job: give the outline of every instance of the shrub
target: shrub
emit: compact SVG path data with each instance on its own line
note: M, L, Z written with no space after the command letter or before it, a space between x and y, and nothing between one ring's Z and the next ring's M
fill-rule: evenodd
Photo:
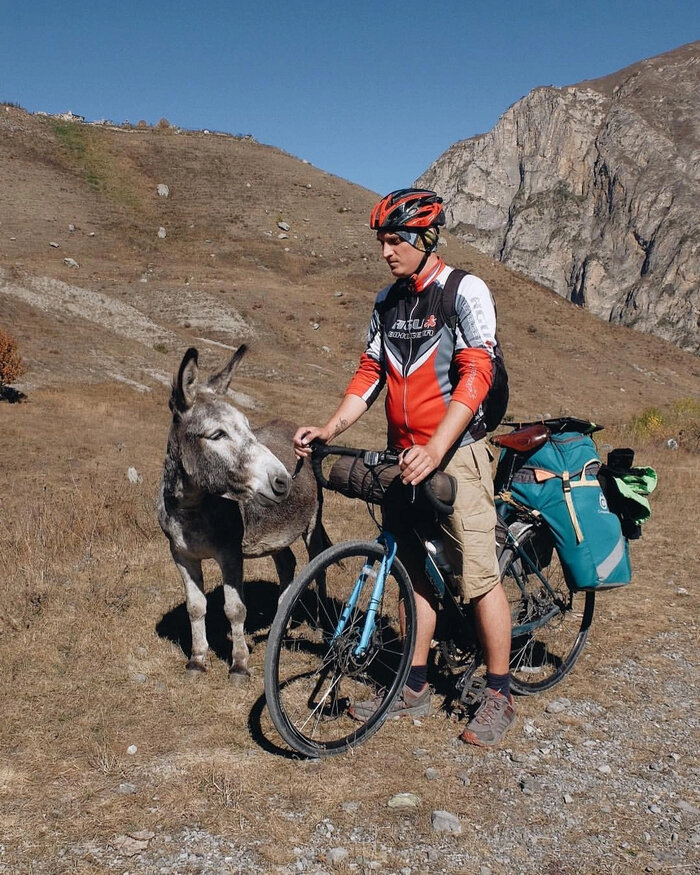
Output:
M663 408L647 408L631 420L630 429L634 437L639 439L666 440L673 437L684 448L694 452L700 451L700 402L692 398L683 398Z
M667 417L659 408L653 407L646 409L641 413L632 419L631 426L633 432L641 437L646 437L658 435L667 425Z
M17 345L15 340L0 327L0 387L10 384L16 380L25 372L25 368L18 350Z

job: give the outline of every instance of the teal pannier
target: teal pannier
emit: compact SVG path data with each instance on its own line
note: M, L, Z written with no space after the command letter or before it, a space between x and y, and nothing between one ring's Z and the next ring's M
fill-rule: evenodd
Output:
M613 588L628 584L632 578L628 542L622 532L620 520L609 508L597 477L601 464L594 442L588 435L578 432L564 431L550 436L549 440L531 455L525 456L513 476L510 491L513 497L527 506L540 512L551 530L568 586L574 591Z

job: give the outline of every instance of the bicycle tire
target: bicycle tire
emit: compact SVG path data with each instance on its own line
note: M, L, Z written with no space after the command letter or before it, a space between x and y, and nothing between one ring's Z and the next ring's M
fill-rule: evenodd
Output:
M366 583L342 633L334 638L339 618L365 562L377 564L386 554L377 542L349 541L331 547L322 552L303 569L282 597L269 634L265 658L264 679L266 701L273 724L281 737L294 751L311 758L342 753L364 741L378 730L387 717L392 703L403 687L409 671L415 643L416 627L415 598L409 576L400 561L395 558L387 578L367 654L359 657L355 651L373 586L371 577ZM364 722L359 722L349 714L352 703L377 698L377 710Z
M500 558L501 580L510 605L513 628L510 663L511 689L517 694L528 695L551 689L570 671L579 657L585 644L593 615L595 602L595 592L572 592L567 585L556 552L540 527L533 527L518 538L520 546L546 582L546 586L526 560L522 559L515 548L506 546ZM520 635L517 628L524 628Z

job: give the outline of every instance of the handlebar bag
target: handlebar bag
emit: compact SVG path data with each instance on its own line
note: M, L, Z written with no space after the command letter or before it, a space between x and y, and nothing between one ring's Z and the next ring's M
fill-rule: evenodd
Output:
M328 480L330 488L350 498L360 498L373 504L382 504L388 496L394 495L401 491L403 485L400 480L400 469L398 464L385 464L369 467L365 464L361 456L341 456L333 464L328 475Z
M513 476L510 491L514 498L541 513L550 528L568 586L574 591L615 588L630 583L631 577L628 540L623 535L619 517L611 512L597 477L601 465L594 442L589 436L579 432L565 431L559 434L552 434L548 442L529 455L523 457Z
M398 464L384 464L368 467L361 456L340 456L332 466L327 478L331 489L351 498L360 498L373 504L384 504L388 501L411 501L410 487L405 486L400 479L400 469ZM456 495L456 480L450 475L441 471L436 471L420 485L427 489L441 503L452 506Z

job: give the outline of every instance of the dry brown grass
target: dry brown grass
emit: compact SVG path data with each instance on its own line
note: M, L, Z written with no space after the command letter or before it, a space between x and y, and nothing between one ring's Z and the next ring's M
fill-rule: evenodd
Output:
M169 422L166 382L188 345L198 345L204 369L221 365L226 352L212 341L235 347L243 338L222 329L217 313L240 313L255 332L233 388L258 401L249 415L254 424L276 416L318 423L340 396L361 350L371 301L387 276L365 222L374 195L266 146L193 132L58 130L12 106L0 115L0 296L3 324L12 330L27 365L27 404L0 404L0 753L0 873L157 871L160 866L117 856L110 846L118 835L152 829L158 854L187 841L193 826L258 855L261 870L295 863L294 846L316 848L319 869L330 846L351 843L358 871L400 871L411 847L418 871L450 870L446 855L462 852L471 870L528 871L534 854L544 872L639 872L639 861L618 848L622 837L644 849L648 821L599 782L557 819L518 793L518 776L525 768L547 780L553 763L516 764L505 754L465 750L453 743L459 727L442 713L414 727L391 724L353 754L316 765L285 757L262 706L262 661L276 594L273 563L263 559L246 565L254 679L246 690L229 688L218 573L211 562L204 571L210 595L212 657L208 674L192 684L184 672L188 636L181 584L155 519L154 502ZM575 703L598 703L618 724L571 713L552 723L542 716L548 696L522 700L518 712L576 752L590 738L604 740L640 706L640 691L618 674L628 658L659 673L643 692L656 713L667 707L668 727L678 726L681 704L662 701L665 680L693 683L685 661L668 661L666 649L691 654L698 604L694 577L698 456L692 453L694 427L668 416L671 404L697 395L698 361L660 341L602 322L449 238L445 258L482 276L494 291L512 385L512 416L569 413L605 422L599 443L635 446L638 462L658 468L660 484L643 540L632 545L633 585L600 597L588 649L560 691ZM81 289L113 306L124 303L155 325L153 341L65 306L81 302ZM324 510L332 540L373 534L363 508L333 496ZM636 720L634 744L642 784L650 757L663 758L666 733ZM611 852L592 861L558 849L576 845L586 826L611 835ZM70 284L59 307L16 295L44 277ZM460 813L465 831L458 838L435 838L428 814L438 807ZM380 446L384 428L379 404L350 433L357 445ZM506 823L530 836L514 846L510 867L492 862ZM392 794L406 789L423 797L417 812L391 812L385 804ZM656 431L622 426L651 408L666 418ZM530 755L537 743L520 732L508 743ZM431 781L415 751L422 747L441 777ZM293 226L289 240L277 239L279 217ZM598 809L606 792L618 825ZM159 181L171 186L167 201L154 193ZM216 314L204 326L191 327L203 311ZM559 797L560 787L548 784L544 803ZM73 255L82 266L71 272L62 256ZM126 480L131 465L143 476L138 484ZM667 437L678 439L679 451L665 449ZM160 224L169 230L165 241L155 237ZM465 788L458 775L467 770L472 783ZM323 833L329 817L337 833Z
M353 754L314 765L284 757L260 699L264 641L274 602L274 569L267 559L249 563L246 572L252 627L254 681L243 691L229 689L225 662L213 654L209 673L193 684L184 673L185 614L179 581L154 517L153 504L164 437L163 422L145 399L135 404L126 390L101 408L80 393L47 393L42 400L55 403L50 423L43 422L43 402L3 411L6 425L25 434L26 460L3 443L3 514L0 529L0 603L3 721L0 826L7 857L19 871L33 871L19 862L30 854L46 872L60 850L89 840L105 847L118 835L145 829L172 835L195 823L234 842L260 837L259 853L269 870L294 863L293 847L309 843L327 817L345 834L360 822L373 825L355 850L395 872L407 828L416 844L432 842L428 812L437 808L469 812L462 842L469 853L489 859L487 835L504 815L496 801L512 780L487 753L464 753L451 745L459 727L441 714L416 727L390 725ZM580 665L560 691L572 700L631 702L639 691L601 686L598 673L612 661L633 658L664 671L667 661L658 647L659 636L674 629L688 635L697 615L698 597L693 591L695 551L694 497L700 472L699 457L683 450L669 451L652 440L638 447L638 462L656 466L661 479L644 539L632 545L635 583L626 590L600 597L590 642ZM331 495L324 511L333 540L372 534L373 525L359 505ZM424 799L418 812L394 814L385 807L388 797L409 788ZM406 766L416 748L426 748L442 777L437 782ZM575 742L587 733L581 719L563 718L560 730ZM520 703L521 719L539 716L545 703L535 698ZM88 852L73 859L74 872L100 871ZM144 477L140 484L126 481L126 467L134 463ZM456 776L467 767L473 783L465 789ZM207 568L210 590L218 587L214 566ZM358 813L340 808L347 801L359 802ZM118 788L132 783L137 791L123 796ZM649 756L647 746L640 746L640 764ZM537 825L535 810L526 823ZM691 595L675 595L680 586Z

